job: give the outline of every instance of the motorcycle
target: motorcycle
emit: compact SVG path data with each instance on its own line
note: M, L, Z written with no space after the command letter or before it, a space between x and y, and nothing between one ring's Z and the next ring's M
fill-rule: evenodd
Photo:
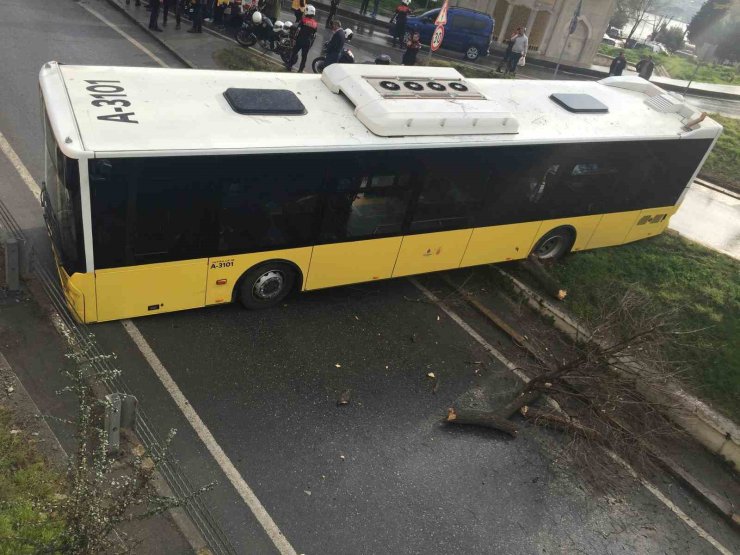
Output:
M342 48L342 52L339 56L338 64L355 64L355 56L349 48L348 44L352 39L352 29L348 29L344 31L346 36L344 45ZM328 40L321 49L321 56L316 57L310 66L314 73L319 73L323 72L326 65L326 49L329 45Z

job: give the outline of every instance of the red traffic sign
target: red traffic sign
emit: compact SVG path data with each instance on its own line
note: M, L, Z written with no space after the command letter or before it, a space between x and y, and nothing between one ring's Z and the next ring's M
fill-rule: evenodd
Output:
M444 4L439 13L435 21L435 25L440 26L445 25L447 22L448 4L448 0L445 0Z
M444 36L444 25L440 25L435 28L432 36L430 45L431 51L437 51L440 47L442 43Z

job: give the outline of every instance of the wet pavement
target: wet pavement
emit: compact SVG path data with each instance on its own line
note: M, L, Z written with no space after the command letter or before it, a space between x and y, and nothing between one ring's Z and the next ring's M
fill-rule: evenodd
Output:
M702 186L695 183L689 189L679 210L671 219L669 227L682 235L708 247L740 260L740 199Z

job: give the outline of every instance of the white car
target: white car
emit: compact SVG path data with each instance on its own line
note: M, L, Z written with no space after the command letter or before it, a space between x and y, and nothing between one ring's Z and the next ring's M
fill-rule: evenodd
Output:
M605 34L604 33L601 43L614 47L619 48L624 48L624 41L620 39L615 39Z

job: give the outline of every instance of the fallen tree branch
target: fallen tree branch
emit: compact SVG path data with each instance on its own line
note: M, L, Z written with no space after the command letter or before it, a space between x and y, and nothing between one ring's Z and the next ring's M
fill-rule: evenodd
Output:
M521 266L533 277L534 277L548 295L558 300L564 300L567 295L567 291L561 287L561 286L543 266L539 260L535 255L530 255L527 259L520 262Z
M527 406L524 406L520 411L523 416L531 420L536 424L555 429L572 433L578 433L591 440L604 444L606 439L596 430L583 425L565 416Z
M445 421L446 423L479 426L498 430L511 436L516 437L518 433L518 428L511 422L505 418L502 418L496 411L483 411L471 409L457 409L450 407Z

